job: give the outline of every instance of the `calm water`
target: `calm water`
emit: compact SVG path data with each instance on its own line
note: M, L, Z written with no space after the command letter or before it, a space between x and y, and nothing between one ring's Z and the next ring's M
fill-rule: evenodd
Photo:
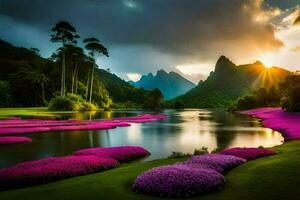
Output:
M231 114L220 110L194 110L184 110L182 111L168 110L164 112L170 116L165 120L155 122L140 124L133 124L129 127L121 127L109 130L92 131L54 132L27 134L34 140L31 143L5 146L0 146L0 167L9 166L27 160L33 160L51 156L57 156L68 155L79 149L91 147L102 147L124 145L134 145L143 146L153 154L144 160L150 160L167 157L174 151L178 151L188 153L192 153L195 148L207 147L210 151L218 148L237 147L256 147L261 146L268 147L278 145L282 143L283 139L280 133L267 128L262 128L258 120L245 116ZM138 115L142 111L117 111L115 112L108 112L79 114L72 116L68 115L62 116L65 118L90 119L110 118L124 116Z

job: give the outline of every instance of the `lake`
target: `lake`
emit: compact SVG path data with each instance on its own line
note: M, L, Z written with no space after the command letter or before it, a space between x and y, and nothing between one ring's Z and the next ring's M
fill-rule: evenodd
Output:
M262 128L259 120L246 116L233 114L217 109L212 110L200 109L188 109L184 110L165 110L164 113L169 115L168 119L154 122L139 124L133 124L129 127L120 127L108 130L90 131L54 132L26 134L34 140L31 143L23 144L0 146L0 167L10 166L23 161L34 160L51 156L59 156L68 155L79 149L93 147L102 147L126 145L136 145L144 147L151 152L152 155L143 160L151 160L168 157L174 151L178 152L191 153L197 148L207 147L209 151L216 149L223 149L229 147L256 147L260 146L269 147L282 144L283 138L280 133L267 128ZM89 119L107 119L115 117L132 116L143 113L142 111L108 111L106 112L100 112L69 114L61 116L62 118Z

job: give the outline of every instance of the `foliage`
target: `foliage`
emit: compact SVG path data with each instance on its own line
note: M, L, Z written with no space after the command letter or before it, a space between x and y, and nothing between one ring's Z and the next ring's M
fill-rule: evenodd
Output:
M0 107L8 107L11 103L11 99L10 90L9 83L5 81L0 81Z
M53 98L52 98L49 103L48 108L49 110L56 111L71 111L76 109L75 104L75 102L71 100L71 99L67 97L58 96Z
M90 95L85 92L90 91L91 79L91 70L94 64L94 76L91 102L104 109L110 109L114 102L121 103L130 101L134 107L142 107L150 91L132 87L125 81L108 71L99 68L89 56L85 54L82 48L76 44L78 37L76 30L69 22L61 21L54 26L51 38L52 41L61 43L61 47L48 59L43 58L37 53L38 49L30 49L15 47L8 43L0 40L0 95L4 94L8 96L10 100L3 102L7 96L1 96L0 107L9 106L17 107L24 106L28 107L37 106L44 106L54 97L56 92L60 90L59 96L63 93L71 93L79 95L84 99L90 101ZM107 55L107 48L102 54ZM62 75L64 79L65 84L62 84ZM89 50L94 46L88 45ZM5 87L2 86L5 81ZM2 105L8 103L10 105ZM61 73L65 70L64 74Z
M158 110L164 108L164 103L163 99L164 99L163 95L159 89L157 88L151 91L150 92L147 96L146 103L145 101L143 107L146 108L154 109Z
M188 157L192 155L188 153L178 152L173 151L171 154L171 155L168 156L168 158L179 158Z
M80 111L96 111L100 108L96 107L98 106L90 102L82 101L84 102L81 102L78 106L77 110Z
M186 153L180 152L175 152L173 151L171 155L168 156L168 158L179 158L188 157L194 155L201 155L206 154L208 153L208 149L207 147L203 147L200 149L194 149L194 150L193 154Z
M176 100L174 104L174 108L177 109L184 109L185 107L184 102L181 100Z
M248 95L241 97L227 109L231 111L236 110L243 110L261 107L277 106L281 105L284 110L291 111L300 111L300 75L292 75L287 77L283 82L279 83L277 87L272 87L268 89L262 88L255 91L250 95Z
M284 83L279 84L279 88L281 89L282 93L282 106L284 110L298 112L300 111L300 75L294 75L287 77L287 78Z
M83 100L82 96L76 94L70 93L68 93L66 97L72 101L76 103L79 103L84 102L84 98Z

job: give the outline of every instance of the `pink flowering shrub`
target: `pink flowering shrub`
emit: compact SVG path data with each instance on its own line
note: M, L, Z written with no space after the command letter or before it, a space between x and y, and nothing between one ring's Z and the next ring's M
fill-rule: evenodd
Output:
M120 162L127 162L135 159L144 157L150 155L150 153L145 149L141 147L133 146L120 146L118 147L108 147L104 148L100 147L96 148L91 148L80 150L75 152L74 155L91 155L99 157L110 157L115 159L119 161Z
M283 110L279 108L257 108L259 109L255 109L243 111L239 112L242 114L248 115L259 118L263 120L263 124L264 126L272 129L278 131L283 132L283 136L285 139L285 141L293 140L297 140L300 139L300 113L290 113Z
M274 155L275 153L273 150L264 148L230 148L222 151L221 154L228 155L232 155L238 157L243 158L247 160L253 160L258 158L267 156Z
M137 177L132 187L134 191L139 193L146 194L169 197L190 196L201 193L205 193L214 191L219 190L224 183L224 177L216 171L208 169L194 168L187 167L181 166L163 166L148 170Z
M17 144L31 142L32 140L32 139L28 137L14 136L9 136L5 137L0 137L0 145L9 144Z
M97 172L111 168L115 167L120 163L112 158L102 158L94 156L67 156L65 157L52 157L39 160L26 162L4 169L0 169L0 190L11 189L29 186L46 183L63 179L76 176L84 175Z
M159 114L155 114L151 115L149 114L140 115L131 117L116 118L105 120L87 120L83 121L75 120L49 120L27 119L10 119L0 120L0 135L24 133L46 132L51 131L64 131L87 130L97 130L110 129L118 127L130 126L130 123L142 123L155 121L167 118L167 115Z

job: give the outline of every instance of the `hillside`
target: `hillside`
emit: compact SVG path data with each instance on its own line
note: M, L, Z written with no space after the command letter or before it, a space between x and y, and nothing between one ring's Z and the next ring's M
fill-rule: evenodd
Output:
M149 89L147 90L152 90L156 88L159 88L163 94L165 99L168 100L176 97L185 93L191 89L195 87L195 84L178 74L174 72L170 72L168 73L163 70L159 70L155 76L151 73L147 75L143 75L140 80L136 82L130 81L129 83L134 86L140 88Z
M44 105L42 98L42 83L44 88L45 100L48 101L60 90L61 72L61 62L59 59L55 60L42 58L38 53L26 48L16 47L0 39L0 96L2 101L0 101L0 107L14 106L39 106ZM138 88L135 88L114 74L101 69L96 69L94 81L95 86L93 94L95 103L100 104L110 98L115 102L129 102L137 104L143 104L145 99L144 97L149 92ZM78 93L83 96L85 95L87 70L91 64L90 62L84 60L78 63L79 67L78 78ZM73 63L67 60L66 67L66 80L67 92L71 92L71 67Z
M234 100L243 95L261 87L267 88L272 86L283 80L290 72L284 69L278 67L266 68L262 63L258 61L252 64L249 64L237 66L227 58L225 56L221 56L216 63L214 72L211 72L208 78L204 81L199 82L197 86L189 91L185 94L171 101L181 100L185 103L186 107L208 108L215 107L222 107L227 106Z

